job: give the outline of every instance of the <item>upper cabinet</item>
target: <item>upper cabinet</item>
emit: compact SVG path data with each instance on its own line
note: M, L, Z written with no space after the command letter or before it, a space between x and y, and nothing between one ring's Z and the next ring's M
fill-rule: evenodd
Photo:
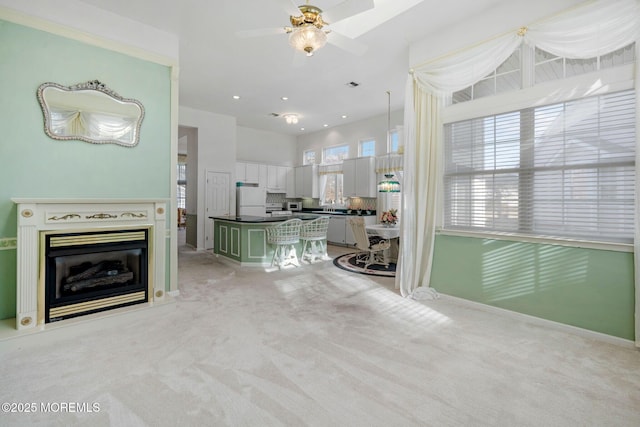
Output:
M236 182L241 182L245 183L258 184L259 187L267 187L267 165L255 163L236 162Z
M285 166L271 165L267 165L267 191L274 193L287 193L287 172L292 168Z
M373 198L377 197L376 185L375 162L375 157L359 157L361 158L347 159L343 159L343 192L346 197L360 197Z
M299 166L295 168L295 197L300 198L318 198L318 182L317 165L306 165L304 166Z

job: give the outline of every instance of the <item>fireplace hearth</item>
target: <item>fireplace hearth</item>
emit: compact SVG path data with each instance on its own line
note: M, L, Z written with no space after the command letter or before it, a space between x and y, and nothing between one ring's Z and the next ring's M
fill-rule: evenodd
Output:
M46 234L45 241L45 323L55 322L64 319L148 301L148 229L80 233Z

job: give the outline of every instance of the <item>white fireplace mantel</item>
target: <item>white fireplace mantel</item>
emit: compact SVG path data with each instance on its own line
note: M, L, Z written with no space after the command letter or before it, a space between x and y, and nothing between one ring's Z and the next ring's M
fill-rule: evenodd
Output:
M40 282L40 247L40 233L44 231L81 232L85 229L119 229L131 227L149 227L153 262L153 271L149 273L152 278L152 291L149 295L149 302L162 300L165 295L165 261L166 209L169 200L163 199L61 199L39 198L11 198L17 206L17 285L16 326L18 330L32 328L41 323L42 315L38 299Z

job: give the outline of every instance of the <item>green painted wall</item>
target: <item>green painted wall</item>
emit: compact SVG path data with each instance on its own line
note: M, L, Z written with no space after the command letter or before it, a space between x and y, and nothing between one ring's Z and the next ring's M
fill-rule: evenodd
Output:
M450 295L626 339L634 340L634 270L632 253L578 248L553 245L440 235L436 238L434 262L430 284L440 292Z
M5 21L0 19L0 129L0 238L16 238L16 209L10 198L15 197L72 198L170 198L171 190L170 68L168 67ZM78 141L56 141L47 137L43 130L43 117L36 95L37 86L45 82L54 82L67 86L95 79L99 80L122 96L139 100L145 106L145 115L140 134L140 143L135 147L124 147L111 144L96 145ZM0 250L0 319L9 318L15 315L16 250Z

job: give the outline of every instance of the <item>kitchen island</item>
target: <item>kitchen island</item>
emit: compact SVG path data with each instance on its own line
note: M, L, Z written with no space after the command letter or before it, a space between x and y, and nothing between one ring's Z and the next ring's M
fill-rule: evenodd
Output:
M251 216L220 216L208 217L214 221L214 246L213 251L215 255L243 266L270 266L275 248L267 243L266 228L292 218L298 218L304 221L314 220L320 216L315 214L297 214L293 216L277 216L273 217ZM297 256L301 257L302 243L296 245Z

